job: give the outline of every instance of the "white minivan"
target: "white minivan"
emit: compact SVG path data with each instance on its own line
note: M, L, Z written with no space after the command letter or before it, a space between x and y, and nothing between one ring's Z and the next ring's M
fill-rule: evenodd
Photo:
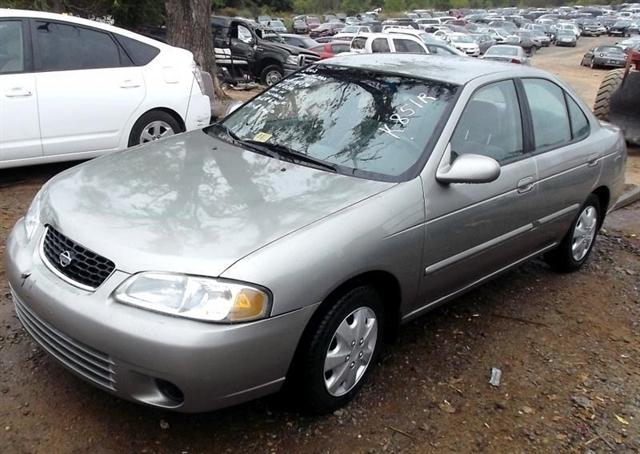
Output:
M154 140L180 132L205 126L210 122L211 106L199 71L191 53L113 26L69 16L21 10L0 9L0 169L40 163L92 158L101 154Z

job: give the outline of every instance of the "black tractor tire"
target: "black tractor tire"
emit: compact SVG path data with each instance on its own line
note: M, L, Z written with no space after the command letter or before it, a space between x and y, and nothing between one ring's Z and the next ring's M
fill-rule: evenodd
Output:
M609 120L610 103L612 94L621 86L624 77L625 69L621 68L610 71L603 79L598 90L593 110L597 118L605 121Z

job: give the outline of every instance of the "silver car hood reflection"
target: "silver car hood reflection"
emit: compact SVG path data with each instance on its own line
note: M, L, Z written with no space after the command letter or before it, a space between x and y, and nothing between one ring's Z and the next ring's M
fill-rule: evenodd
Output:
M117 269L130 273L145 270L162 270L218 277L230 266L252 252L293 232L390 187L394 184L356 178L332 173L268 157L244 150L200 131L194 131L126 151L115 153L80 165L64 172L64 178L55 178L44 189L42 222L52 224L71 239L115 262Z

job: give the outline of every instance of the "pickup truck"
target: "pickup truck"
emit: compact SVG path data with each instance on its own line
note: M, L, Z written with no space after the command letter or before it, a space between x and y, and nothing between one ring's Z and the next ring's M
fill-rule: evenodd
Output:
M320 59L318 54L304 49L277 42L273 42L263 38L268 31L252 21L243 19L219 16L212 16L211 21L216 62L220 69L225 80L232 83L257 81L264 85L271 86L287 75L300 69Z

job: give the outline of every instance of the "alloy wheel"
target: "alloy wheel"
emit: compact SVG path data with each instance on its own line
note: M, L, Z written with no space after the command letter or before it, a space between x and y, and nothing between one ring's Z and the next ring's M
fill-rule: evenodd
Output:
M158 140L162 138L170 136L175 134L174 130L169 124L164 121L157 120L150 123L146 126L143 129L139 139L140 144Z
M597 232L598 220L597 210L592 206L587 206L580 215L574 229L573 233L571 250L573 259L577 262L581 262L587 254L595 238Z

